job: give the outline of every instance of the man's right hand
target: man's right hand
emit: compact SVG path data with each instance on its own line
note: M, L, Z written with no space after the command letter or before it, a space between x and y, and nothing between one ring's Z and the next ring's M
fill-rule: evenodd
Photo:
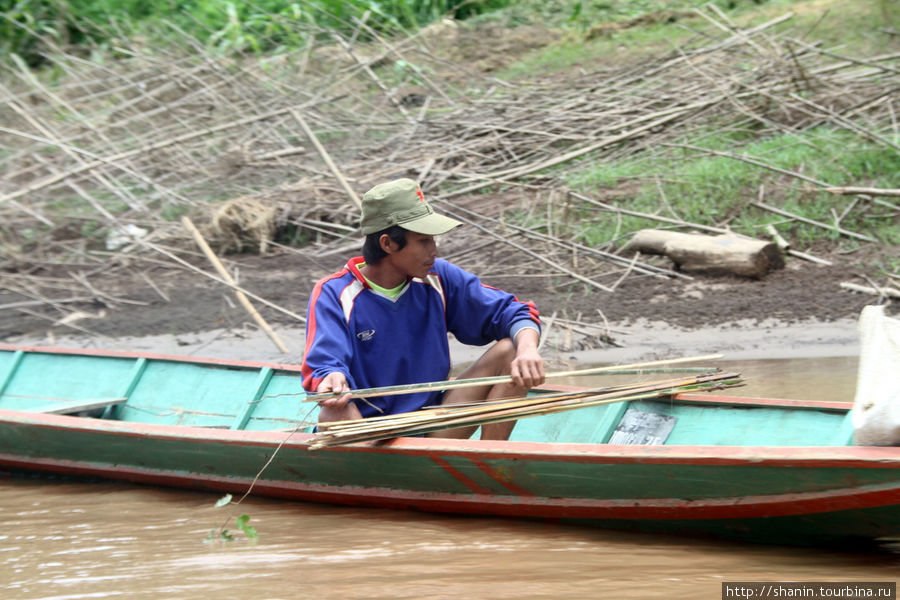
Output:
M331 372L320 383L316 390L317 393L345 393L339 397L331 398L318 402L319 406L331 409L338 410L344 409L347 405L351 398L351 394L343 392L349 392L350 389L345 375L340 372Z

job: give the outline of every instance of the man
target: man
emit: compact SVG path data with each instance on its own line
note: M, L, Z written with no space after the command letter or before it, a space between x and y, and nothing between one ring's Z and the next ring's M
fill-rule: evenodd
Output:
M414 180L400 179L375 186L362 197L363 256L350 259L343 269L317 282L311 295L308 310L306 350L302 367L303 385L308 391L337 393L355 389L446 380L450 372L448 331L463 343L474 345L494 344L473 364L459 375L459 379L511 375L511 383L353 400L347 394L320 402L319 423L414 411L427 406L459 404L519 396L544 381L543 361L537 349L541 327L535 305L518 301L513 295L482 284L477 277L437 257L436 237L462 224L458 221L434 212ZM482 439L507 439L515 422L488 424L482 427ZM434 432L435 437L470 437L474 427Z

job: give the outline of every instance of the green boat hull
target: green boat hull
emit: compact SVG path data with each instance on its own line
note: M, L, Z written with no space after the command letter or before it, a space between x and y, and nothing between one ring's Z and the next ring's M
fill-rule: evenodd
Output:
M619 529L719 536L760 542L800 544L865 544L900 536L900 448L852 446L846 404L750 399L716 396L692 396L627 402L520 420L509 442L407 438L310 451L314 413L302 400L297 367L110 353L0 347L0 468L116 479L148 484L241 493L252 487L254 494L305 501L475 515L546 519ZM662 445L622 445L607 443L630 409L675 423Z

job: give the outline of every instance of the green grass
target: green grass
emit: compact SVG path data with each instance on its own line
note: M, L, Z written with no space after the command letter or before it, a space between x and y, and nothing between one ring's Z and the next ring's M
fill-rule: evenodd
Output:
M692 10L701 8L710 2L695 0L650 0L590 2L579 0L526 0L474 18L473 22L493 22L507 25L538 24L562 29L565 33L559 42L533 52L500 73L501 77L516 79L549 74L577 67L595 68L599 65L617 66L664 54L694 37L696 29L707 24L700 16L691 16ZM897 0L815 0L800 2L796 0L715 0L714 4L738 25L746 26L760 23L791 13L793 18L771 31L784 32L809 43L821 42L823 47L839 52L851 50L854 55L872 55L896 50L897 40L883 31L888 28L900 29L900 5L893 7ZM666 17L658 21L654 17Z
M789 223L785 218L753 206L762 186L765 202L802 217L830 224L854 201L852 197L829 195L816 186L733 158L671 147L615 164L595 164L589 159L583 160L577 169L567 169L566 182L571 188L591 197L601 198L621 185L628 190L627 198L618 200L617 205L628 210L680 219L688 222L728 228L749 235L764 235L762 228L768 223L779 224L779 231L795 243L808 244L819 239L838 240L841 236L836 232L797 222ZM852 185L893 188L900 187L900 153L878 147L847 132L820 128L804 138L782 135L751 141L735 151L736 135L707 136L702 147L742 155L837 186ZM654 221L632 217L617 218L584 204L572 214L572 227L589 222L591 226L581 233L582 240L590 244L602 243L639 229L657 226ZM857 206L839 222L842 228L873 236L887 244L900 244L900 231L894 218L885 217L889 208L874 206L864 208Z

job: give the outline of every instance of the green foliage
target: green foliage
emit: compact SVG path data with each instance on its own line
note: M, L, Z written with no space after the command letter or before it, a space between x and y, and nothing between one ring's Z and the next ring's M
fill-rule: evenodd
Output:
M509 4L509 0L308 0L300 2L288 0L258 0L248 3L229 0L170 0L166 2L147 2L140 0L0 0L0 56L12 53L20 55L32 66L40 64L47 46L77 46L88 47L106 44L123 36L168 36L185 34L225 53L265 52L287 47L299 47L316 31L328 30L352 32L358 28L357 22L364 19L368 26L381 31L421 27L446 15L464 18Z

